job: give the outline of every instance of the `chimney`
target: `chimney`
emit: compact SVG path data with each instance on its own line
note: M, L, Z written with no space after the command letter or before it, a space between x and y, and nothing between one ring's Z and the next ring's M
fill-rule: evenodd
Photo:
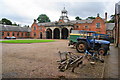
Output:
M107 22L107 12L105 12L105 19Z
M34 19L34 23L36 23L36 19Z

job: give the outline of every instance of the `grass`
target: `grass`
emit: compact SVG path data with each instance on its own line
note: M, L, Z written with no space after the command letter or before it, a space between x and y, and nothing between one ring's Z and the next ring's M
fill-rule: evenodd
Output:
M32 40L8 40L0 41L0 43L36 43L49 42L54 42L56 40L47 40L43 39L43 40L34 39Z

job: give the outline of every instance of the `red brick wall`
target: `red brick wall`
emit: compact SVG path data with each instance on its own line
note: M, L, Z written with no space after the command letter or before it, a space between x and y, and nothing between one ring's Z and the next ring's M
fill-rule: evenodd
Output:
M96 17L95 21L94 19L92 23L80 23L82 24L79 23L75 24L75 30L81 30L94 31L98 31L102 34L106 34L106 28L104 20L99 17ZM96 28L96 23L100 23L100 28ZM88 26L88 28L85 28L85 26ZM78 25L78 29L77 27Z
M26 36L27 32L19 32L9 31L1 31L1 33L4 32L4 35L2 37L3 39L8 36L9 37L12 37L13 36L13 32L14 32L14 37L19 38L26 38L31 37L27 35ZM6 34L9 32L9 36ZM19 36L16 34L19 33ZM23 33L23 37L22 34Z
M40 31L42 34L42 38L46 38L45 33L45 27L43 26L39 26L35 23L33 23L31 27L31 37L34 38L40 38ZM34 29L35 26L36 29ZM35 32L36 36L34 34Z

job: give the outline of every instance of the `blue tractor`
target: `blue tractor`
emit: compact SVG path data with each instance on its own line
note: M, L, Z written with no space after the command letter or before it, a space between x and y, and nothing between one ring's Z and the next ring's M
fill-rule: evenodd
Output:
M79 53L83 53L87 50L88 51L94 51L92 50L97 51L98 51L99 54L106 55L109 50L110 42L105 40L101 40L97 39L98 37L95 31L88 31L80 30L82 31L78 32L84 36L80 37L77 38L76 49Z

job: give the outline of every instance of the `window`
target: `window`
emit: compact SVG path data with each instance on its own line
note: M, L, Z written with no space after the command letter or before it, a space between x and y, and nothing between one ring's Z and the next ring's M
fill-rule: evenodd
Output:
M14 36L15 35L13 31L12 36Z
M34 31L34 36L36 36L36 33Z
M8 36L11 34L8 32L7 35Z
M31 33L27 32L27 36L30 36L30 34Z
M100 28L100 23L96 23L96 28Z
M22 35L23 37L23 32Z
M18 31L17 36L19 36L19 32Z
M40 30L42 30L42 27L39 27Z
M88 26L85 26L85 28L88 28Z
M106 33L110 35L111 33L112 32L108 32Z
M79 28L79 26L76 26L76 28Z
M25 36L27 36L27 33L25 33Z
M2 32L2 36L4 36L4 32Z
M36 30L36 27L34 25L34 30Z

